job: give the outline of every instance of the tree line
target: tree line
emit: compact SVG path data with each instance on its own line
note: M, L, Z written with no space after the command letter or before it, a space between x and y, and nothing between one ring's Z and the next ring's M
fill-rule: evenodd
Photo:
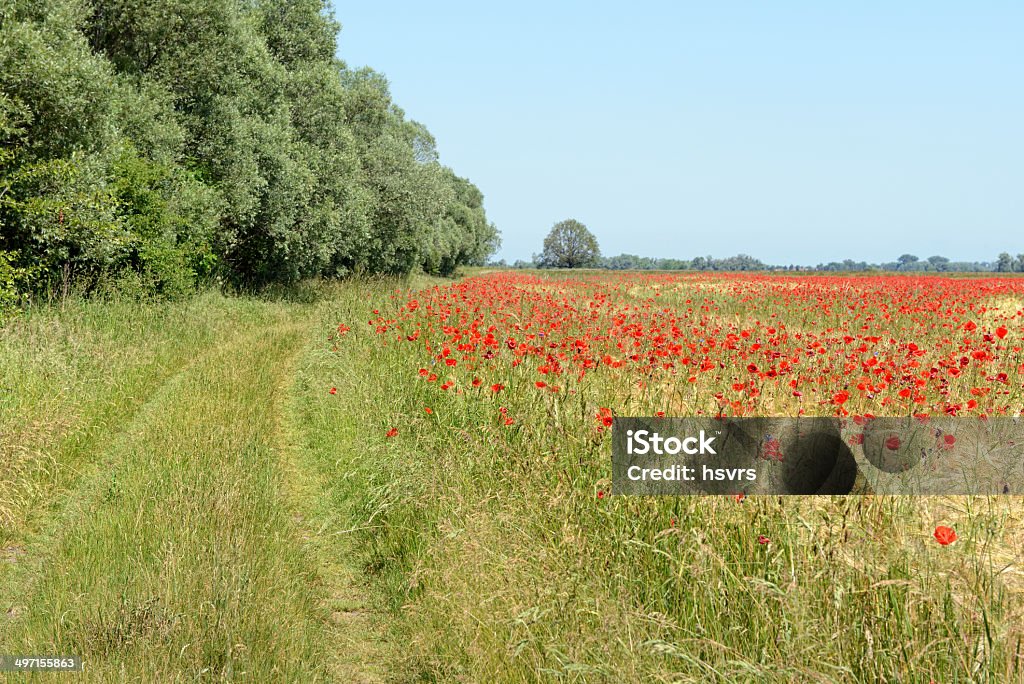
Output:
M534 255L530 261L517 260L511 267L519 269L532 268L591 268L613 270L686 270L709 271L825 271L854 272L858 271L947 272L1024 272L1024 253L1015 258L1005 252L1000 254L995 262L955 262L944 256L936 255L923 260L912 254L902 254L894 262L876 263L847 259L841 262L822 263L816 266L770 265L746 254L723 258L705 257L700 256L690 259L644 257L630 254L602 257L597 239L585 225L574 219L566 219L555 224L544 241L542 252ZM509 267L503 259L492 266Z
M182 294L209 278L250 286L359 273L405 274L417 268L433 274L452 274L461 264L483 264L499 245L498 231L485 215L482 194L473 184L439 163L434 137L393 103L385 77L370 69L351 69L335 56L339 27L323 0L6 0L0 7L0 299L19 290L60 287L87 290L112 281L164 296Z
M678 258L658 258L624 254L608 257L599 256L587 265L588 268L612 270L685 270L708 271L814 271L837 272L878 271L887 272L981 272L1024 273L1024 255L1013 257L1003 252L996 261L955 261L939 256L908 262L895 261L876 263L848 259L814 265L801 265L795 264L777 265L767 264L754 257L744 254L720 258L710 256L699 256L692 259ZM505 261L490 262L492 266L507 267L521 269L558 268L536 255L532 260L517 260L510 265Z

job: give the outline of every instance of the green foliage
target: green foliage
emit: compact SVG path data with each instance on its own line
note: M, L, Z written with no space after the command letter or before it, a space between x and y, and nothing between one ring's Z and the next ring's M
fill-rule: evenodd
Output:
M28 275L26 269L14 267L17 258L17 254L0 250L0 323L2 323L18 303L18 295L19 287Z
M600 252L596 238L583 224L574 219L568 219L555 224L544 241L543 252L537 260L541 268L570 268L593 267L599 264Z
M323 0L16 0L0 9L0 248L17 254L20 265L40 264L39 286L84 289L114 280L151 295L177 296L193 290L197 281L222 276L241 285L285 284L309 277L337 277L353 272L404 274L416 269L451 275L460 264L481 264L498 245L496 228L487 222L478 189L439 164L433 137L392 102L386 79L369 69L350 70L333 56L339 27Z

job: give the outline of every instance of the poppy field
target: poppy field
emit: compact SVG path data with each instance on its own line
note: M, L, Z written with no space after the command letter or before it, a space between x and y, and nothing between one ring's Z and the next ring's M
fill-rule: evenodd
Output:
M349 318L329 333L318 378L327 416L336 402L373 408L367 456L390 476L371 476L362 492L367 567L384 583L410 670L445 680L502 681L1019 681L1022 677L1024 510L1017 497L721 497L635 498L610 496L610 428L614 415L839 416L858 421L876 416L1018 417L1024 404L1024 279L881 275L556 273L503 271L394 292L361 321ZM354 394L331 395L359 345L379 372Z
M1024 507L1019 496L724 496L634 497L611 495L611 424L616 416L838 416L855 424L876 415L1011 420L1021 412L1024 279L980 277L515 271L479 271L462 278L369 279L313 284L280 296L228 296L212 290L182 302L77 300L28 312L0 327L0 653L76 654L84 662L83 681L792 682L1014 682L1024 680Z

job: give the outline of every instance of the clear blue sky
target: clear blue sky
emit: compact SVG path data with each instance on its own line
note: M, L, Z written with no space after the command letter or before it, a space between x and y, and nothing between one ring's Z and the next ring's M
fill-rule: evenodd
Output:
M748 253L771 263L815 263L846 258L886 262L905 252L991 261L999 251L1024 252L1024 2L785 2L514 2L334 2L342 26L338 54L351 66L370 66L388 76L396 103L435 134L442 162L477 184L485 194L485 209L503 234L500 256L511 261L540 251L544 235L557 220L576 217L597 234L603 253L683 257Z

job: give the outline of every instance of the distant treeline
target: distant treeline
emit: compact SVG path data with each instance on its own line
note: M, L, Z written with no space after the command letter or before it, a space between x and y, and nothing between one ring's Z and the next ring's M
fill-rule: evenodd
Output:
M144 292L175 294L190 290L199 279L219 278L250 286L317 276L341 276L356 271L399 275L420 268L434 274L451 274L461 264L483 264L499 243L498 232L485 216L481 191L440 164L432 135L393 104L385 77L369 69L352 70L334 56L339 28L322 0L4 0L0 5L0 299L20 288L77 287L86 290L106 282L123 282Z
M888 271L911 272L1024 272L1024 253L1013 257L1007 253L1001 253L995 262L976 262L954 261L942 256L933 256L923 260L913 255L906 254L891 262L877 263L848 260L819 264L815 266L787 265L769 265L751 256L742 254L728 258L698 257L690 260L682 259L644 257L626 254L610 257L600 257L595 268L612 270L686 270L709 271ZM535 261L516 260L510 267L518 269L539 268ZM510 266L504 260L491 264L504 267Z

